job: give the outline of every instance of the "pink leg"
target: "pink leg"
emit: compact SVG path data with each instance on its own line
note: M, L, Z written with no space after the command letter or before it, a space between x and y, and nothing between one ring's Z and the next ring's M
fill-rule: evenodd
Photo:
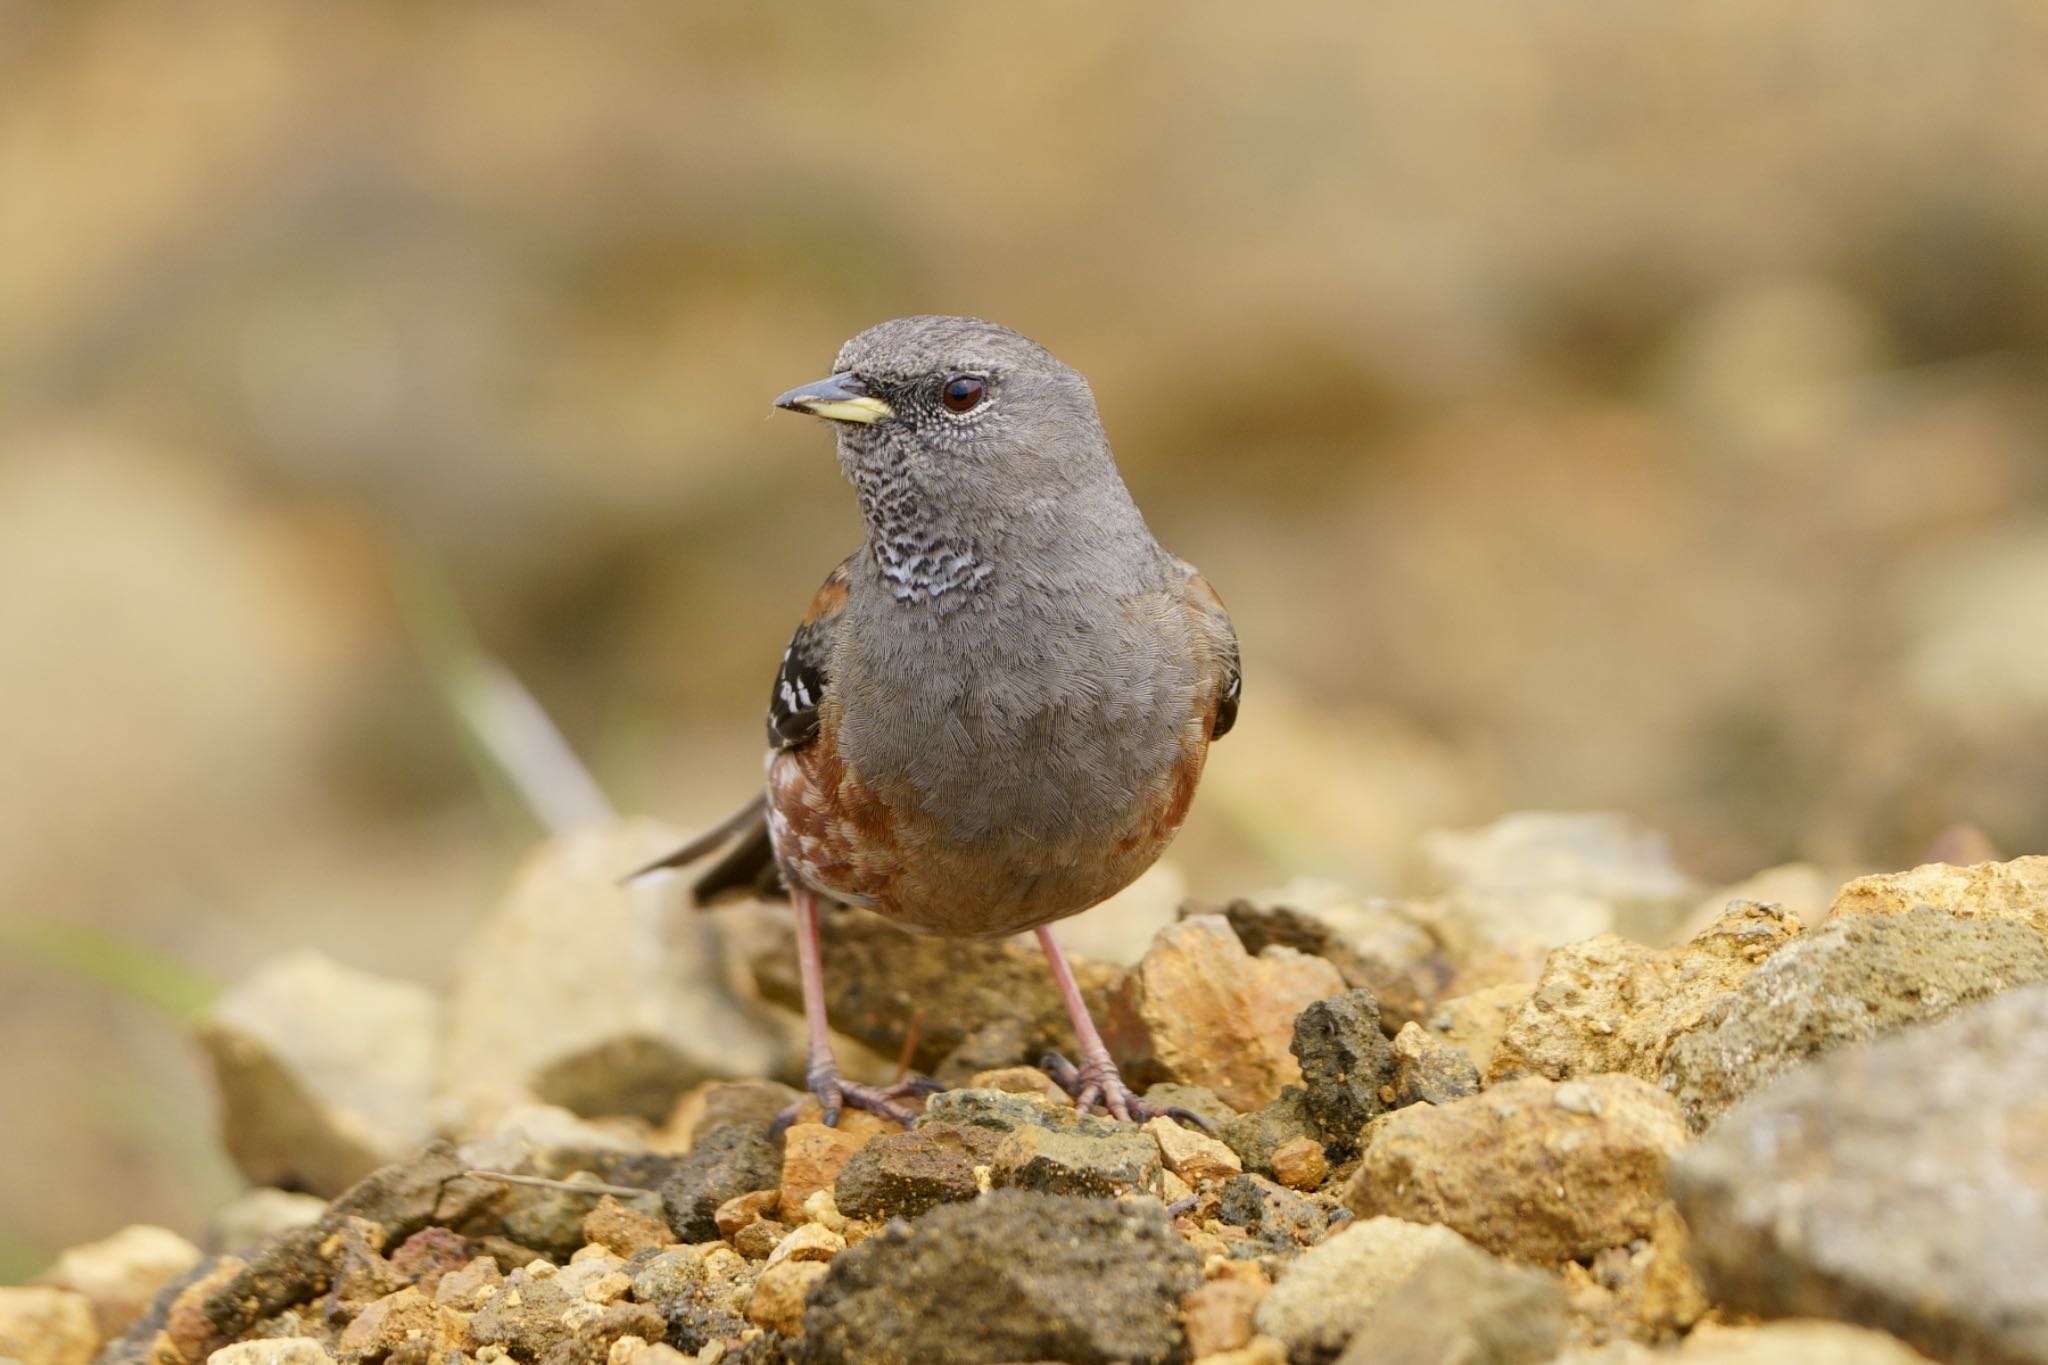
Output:
M869 1087L842 1080L831 1045L824 993L819 911L816 895L801 886L791 892L796 920L799 969L808 1034L807 1088L819 1100L824 1124L835 1127L844 1106L868 1110L908 1125L915 1116L893 1101L912 1095L933 1093L941 1087L927 1078L914 1076L887 1087Z
M1098 1101L1115 1118L1142 1122L1163 1110L1150 1106L1125 1084L1090 1015L1071 968L1048 927L1040 927L1035 931L1079 1040L1082 1056L1079 1068L1057 1054L1048 1055L1041 1064L1074 1098L1078 1108L1085 1111Z

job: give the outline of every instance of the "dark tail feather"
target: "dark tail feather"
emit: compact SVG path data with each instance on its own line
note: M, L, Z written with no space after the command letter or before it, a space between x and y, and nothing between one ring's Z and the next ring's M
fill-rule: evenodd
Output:
M692 889L694 902L700 906L708 906L729 895L737 894L759 899L774 899L785 895L765 816L746 832L738 844L695 882Z
M703 881L712 881L728 870L740 853L750 853L749 866L755 858L765 857L772 871L773 863L766 823L764 794L674 851L627 874L621 881L630 882L655 871L685 866L707 855L735 839L745 836L735 853L720 862ZM703 899L699 882L699 901Z

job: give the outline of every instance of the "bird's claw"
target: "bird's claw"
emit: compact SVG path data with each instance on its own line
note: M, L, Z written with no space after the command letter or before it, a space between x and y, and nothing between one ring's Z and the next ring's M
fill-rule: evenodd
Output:
M1078 1110L1088 1112L1098 1103L1111 1117L1130 1122L1143 1123L1154 1117L1166 1115L1207 1130L1207 1125L1183 1108L1151 1105L1124 1082L1113 1060L1105 1053L1087 1056L1079 1067L1058 1053L1048 1053L1041 1059L1040 1068L1071 1096Z
M908 1128L917 1114L895 1102L902 1099L926 1097L943 1091L945 1086L928 1077L913 1075L885 1087L868 1086L844 1080L835 1062L828 1060L813 1062L806 1074L806 1086L821 1108L820 1122L835 1128L845 1108L865 1110L900 1123ZM788 1128L798 1117L800 1103L782 1110L773 1126L778 1134Z

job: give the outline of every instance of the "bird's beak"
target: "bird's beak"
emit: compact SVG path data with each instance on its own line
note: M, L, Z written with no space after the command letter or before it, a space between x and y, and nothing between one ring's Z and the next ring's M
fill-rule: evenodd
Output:
M849 371L790 390L775 400L775 407L812 415L833 421L856 424L871 424L894 416L894 409L881 399L871 396L860 379Z

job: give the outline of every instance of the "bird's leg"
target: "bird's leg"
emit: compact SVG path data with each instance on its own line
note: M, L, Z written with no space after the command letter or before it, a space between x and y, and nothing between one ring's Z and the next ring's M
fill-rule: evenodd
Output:
M1091 1017L1070 966L1048 927L1042 926L1035 931L1072 1022L1081 1047L1081 1062L1078 1067L1057 1053L1047 1055L1040 1064L1062 1088L1074 1097L1077 1108L1085 1112L1098 1102L1115 1118L1142 1123L1155 1115L1172 1112L1176 1118L1182 1113L1149 1105L1124 1082Z
M798 956L804 1008L809 1034L806 1081L809 1092L819 1100L824 1124L835 1127L844 1106L868 1110L908 1126L916 1116L894 1101L913 1095L934 1093L943 1087L925 1077L911 1076L888 1087L871 1087L843 1080L831 1046L824 995L819 910L815 893L799 886L791 889L796 921ZM793 1108L780 1116L783 1125L794 1118Z

